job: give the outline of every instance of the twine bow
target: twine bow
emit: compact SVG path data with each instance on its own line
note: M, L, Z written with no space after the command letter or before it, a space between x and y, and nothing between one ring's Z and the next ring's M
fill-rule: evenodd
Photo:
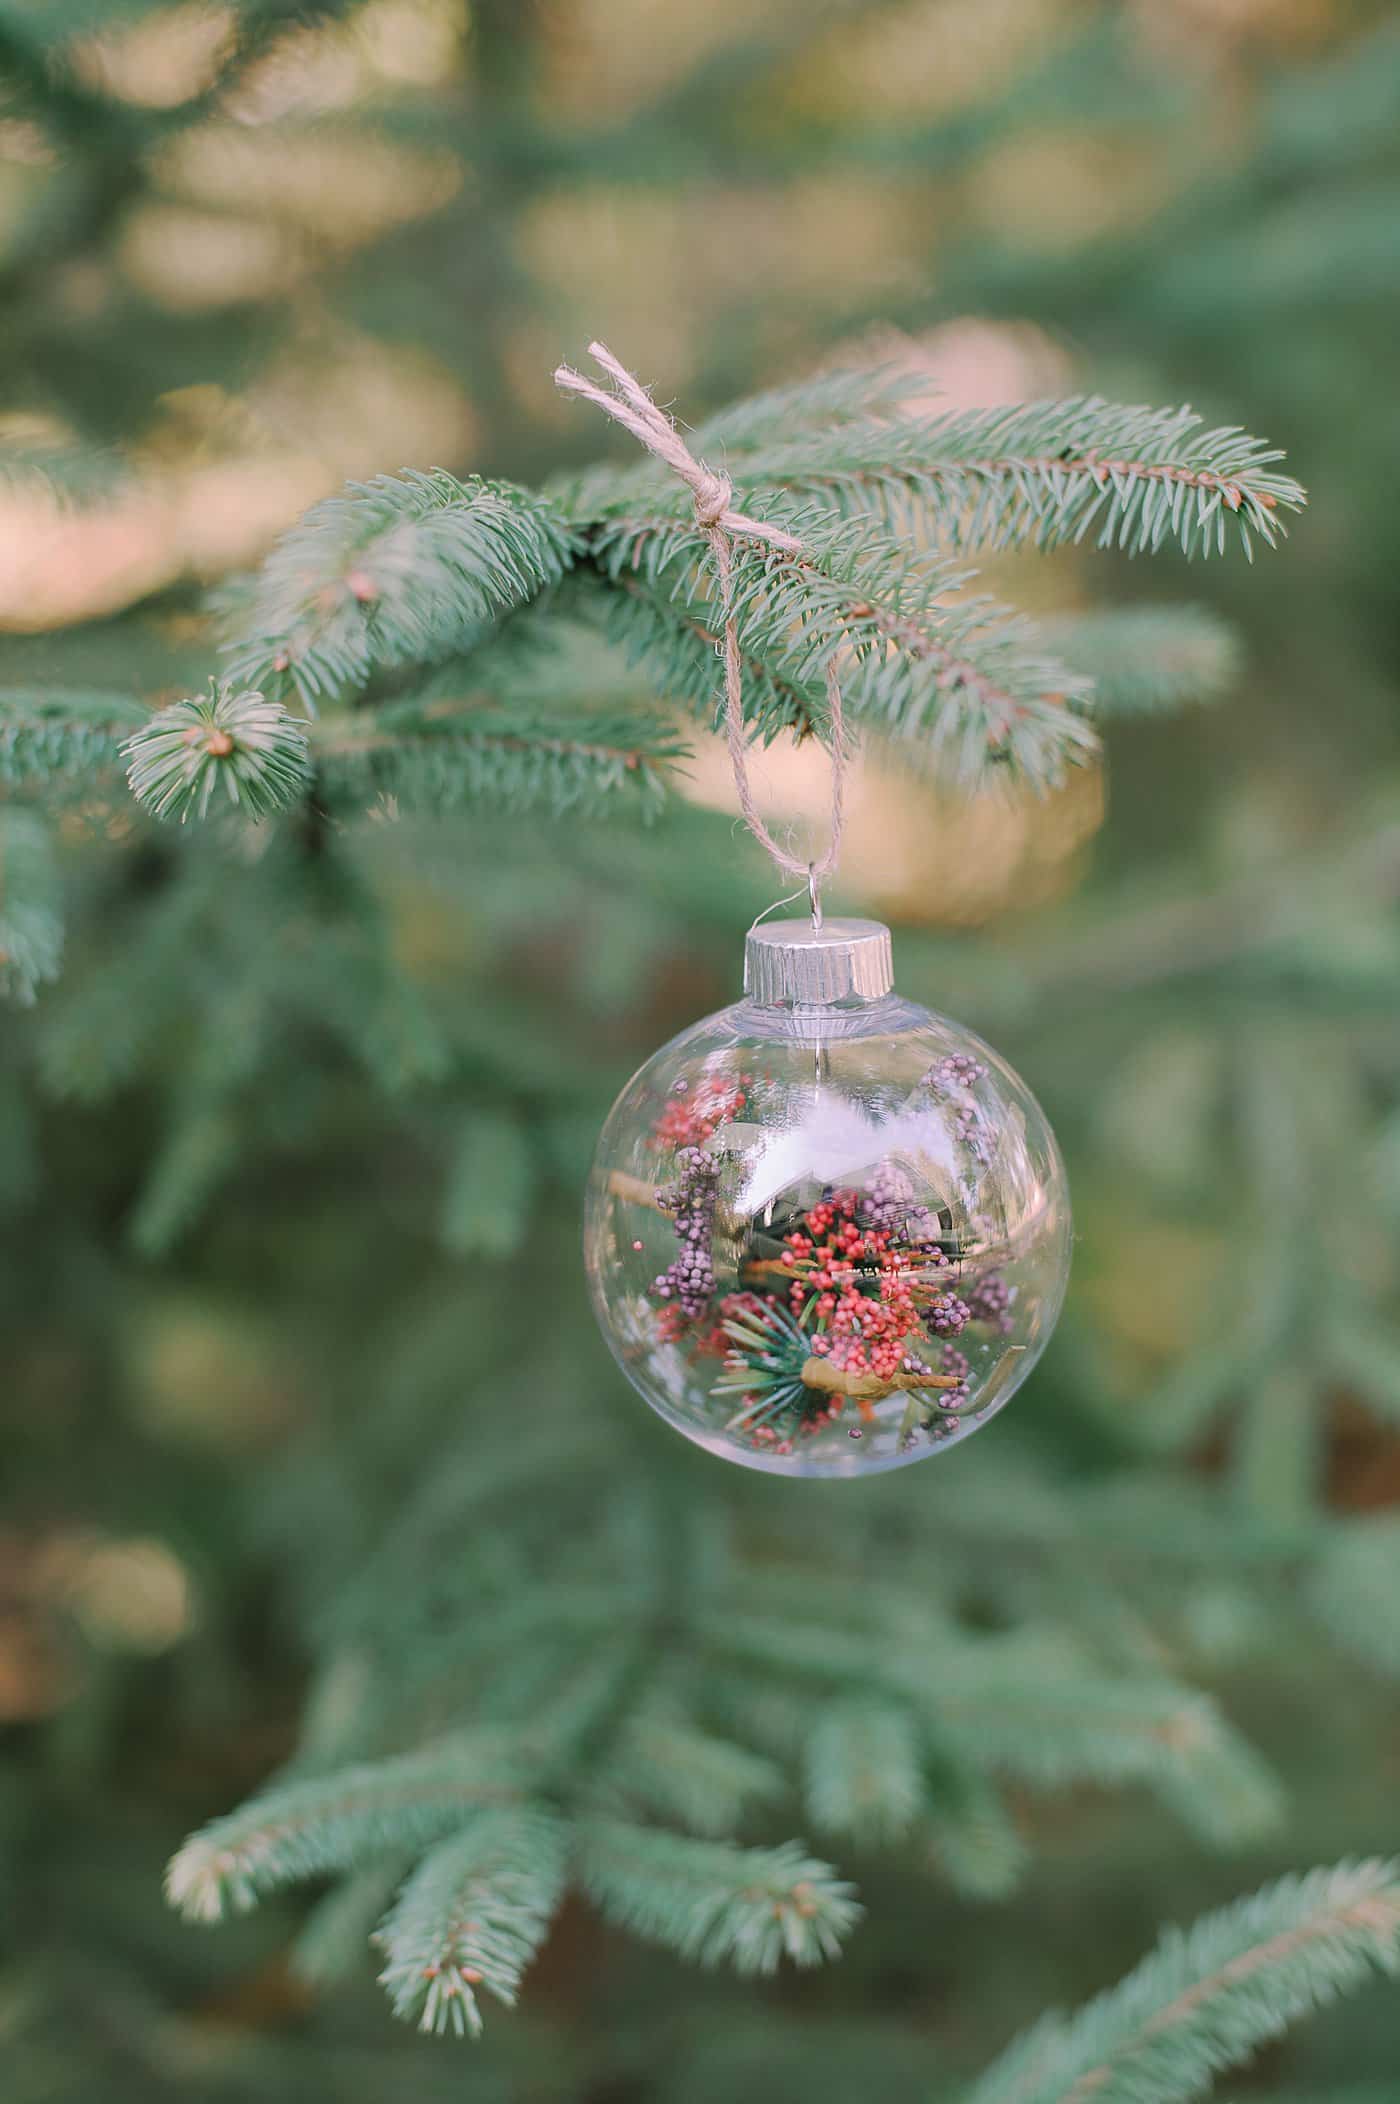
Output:
M723 649L727 742L742 814L751 832L781 869L807 878L815 920L820 924L819 881L837 867L843 828L844 781L847 762L842 701L834 665L829 659L825 668L832 767L831 833L824 855L809 863L794 857L772 837L757 810L749 781L742 701L742 663L733 601L732 560L734 539L747 539L793 557L803 552L800 538L733 508L733 486L726 473L713 471L691 453L672 418L659 408L642 385L600 342L590 343L588 353L614 384L611 392L564 364L553 376L560 389L582 396L631 432L647 450L670 467L692 492L696 522L708 540L716 571L723 622Z

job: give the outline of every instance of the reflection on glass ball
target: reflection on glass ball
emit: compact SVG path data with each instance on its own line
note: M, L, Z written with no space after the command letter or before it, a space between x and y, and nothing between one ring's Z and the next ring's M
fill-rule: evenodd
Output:
M1003 1406L1039 1358L1060 1311L1070 1262L1070 1213L1063 1165L1049 1124L1023 1083L987 1045L960 1027L890 993L817 1007L740 1002L701 1022L660 1050L624 1088L601 1134L590 1181L584 1248L597 1316L618 1362L642 1395L671 1425L714 1453L748 1466L793 1475L847 1475L894 1467L955 1444Z

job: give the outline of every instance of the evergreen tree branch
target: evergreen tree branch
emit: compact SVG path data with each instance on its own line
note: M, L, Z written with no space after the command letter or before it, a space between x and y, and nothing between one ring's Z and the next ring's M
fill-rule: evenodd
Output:
M708 601L699 575L686 590L678 588L673 594L620 571L605 589L588 590L580 578L579 610L632 664L642 666L662 697L689 706L707 725L717 721L720 702L720 615ZM762 659L740 634L745 717L765 738L787 729L804 736L820 730L825 721L825 691L798 676L796 668Z
M1256 539L1272 547L1306 498L1298 484L1272 467L1282 454L1234 428L1207 430L1192 410L1125 407L1088 397L958 412L939 417L848 421L825 433L760 445L732 464L736 481L789 490L799 498L824 501L846 515L874 516L897 529L924 515L945 544L960 548L1031 546L1044 548L1094 535L1096 546L1146 554L1172 540L1186 555L1224 553L1231 536L1250 554Z
M778 1797L785 1781L779 1765L764 1756L701 1729L669 1704L647 1705L626 1721L609 1756L606 1788L630 1809L677 1823L702 1836L719 1838L734 1831L754 1805Z
M1385 1511L1350 1519L1332 1528L1308 1575L1307 1600L1318 1620L1347 1653L1390 1678L1400 1678L1400 1625L1395 1606L1400 1579L1400 1515Z
M919 1829L927 1840L932 1865L956 1891L972 1899L987 1901L1004 1899L1019 1884L1029 1853L1001 1796L983 1774L970 1764L956 1765L944 1759L932 1762L927 1788L929 1802Z
M889 1843L908 1831L924 1803L923 1749L911 1715L892 1704L857 1700L832 1704L822 1711L804 1749L804 1796L810 1818L822 1831L848 1835L858 1842Z
M1203 1919L1187 1932L1171 1931L1135 1973L1070 2019L1051 2017L1010 2050L970 2092L965 2104L1171 2104L1186 2104L1208 2091L1215 2077L1307 2014L1362 1986L1378 1972L1400 1975L1400 1873L1395 1865L1373 1860L1283 1879L1251 1897Z
M848 715L906 743L914 753L973 789L990 766L1006 765L1043 787L1098 749L1095 734L1083 719L1090 683L1048 654L1031 625L983 598L966 596L967 575L862 524L837 521L829 513L803 512L780 519L804 544L796 556L737 545L733 565L733 605L746 672L746 710L765 736L782 727L825 728L825 666L837 658ZM691 522L671 522L655 514L608 518L584 530L589 557L627 597L611 616L609 632L635 655L650 659L667 692L713 714L718 686L714 653L721 625L706 546Z
M1242 672L1242 652L1237 635L1213 611L1188 607L1125 606L1039 619L1037 626L1042 642L1092 683L1094 717L1163 713L1185 705L1215 701L1237 684Z
M149 711L129 695L96 691L13 688L0 690L0 782L10 787L53 783L57 777L73 774L87 775L120 764L122 741L149 720Z
M246 1147L247 1133L226 1102L186 1103L152 1163L127 1226L128 1242L141 1255L155 1260L166 1255L206 1209L213 1196L234 1171Z
M506 483L459 479L439 469L380 476L314 506L269 554L253 586L229 650L228 680L276 694L289 686L312 711L319 699L358 692L377 669L437 661L475 645L504 613L529 601L561 577L572 559L568 526L546 499Z
M170 1863L166 1880L167 1899L189 1919L214 1923L227 1913L249 1911L264 1892L302 1879L349 1868L374 1855L436 1840L483 1806L518 1800L528 1778L518 1752L497 1739L465 1736L426 1752L367 1763L268 1790L225 1818L214 1821L188 1840Z
M244 692L211 683L208 698L179 701L158 712L121 747L128 760L128 779L133 795L159 818L204 818L216 789L221 784L230 802L255 819L286 808L300 797L309 779L306 732L279 702L266 700L260 692Z
M460 680L441 678L415 700L389 704L361 717L329 721L313 737L319 792L330 808L364 808L387 801L406 811L448 812L469 808L591 815L627 802L646 818L655 815L664 800L667 771L686 751L669 724L654 713L601 709L586 713L509 696L462 695Z
M535 1807L479 1813L462 1831L434 1847L404 1887L377 1937L387 1959L380 1981L388 1990L395 2013L430 2032L481 2035L482 2021L476 1990L482 1987L508 2006L513 2004L525 1970L543 1940L562 1895L566 1854L565 1830L556 1816Z
M743 1849L728 1843L694 1840L613 1820L599 1820L580 1831L579 1860L584 1885L607 1918L706 1966L730 1961L740 1973L771 1973L784 1955L801 1967L832 1958L862 1912L851 1886L836 1878L828 1865L805 1856L796 1842L772 1849Z
M1045 1788L1084 1778L1104 1783L1146 1782L1181 1816L1208 1841L1233 1844L1271 1829L1281 1814L1278 1782L1207 1697L1163 1679L1109 1676L1029 1633L971 1645L941 1660L926 1699L930 1731L963 1758Z
M781 1685L809 1681L910 1706L927 1732L935 1756L948 1757L957 1771L993 1771L1043 1789L1086 1780L1104 1784L1145 1783L1202 1837L1218 1845L1249 1838L1269 1829L1280 1816L1279 1784L1209 1698L1160 1675L1111 1673L1066 1640L1033 1627L972 1641L899 1604L870 1598L863 1626L812 1620L809 1603L799 1600L784 1614L781 1593L768 1579L769 1613L748 1612L741 1623L721 1615L704 1617L704 1633L719 1653L741 1659ZM883 1666L876 1663L876 1646L895 1653ZM862 1588L846 1587L847 1608L853 1607ZM900 1630L901 1642L891 1646L891 1628Z
M910 404L928 393L927 376L906 364L854 364L836 366L748 396L728 405L698 425L686 441L698 458L716 452L729 456L773 445L775 439L790 439L799 432L816 442L853 425L865 431L873 420L890 420L907 413Z
M40 985L59 976L64 938L61 883L48 829L40 815L25 808L0 805L0 995L26 1006L33 1004Z
M221 871L208 862L143 897L127 923L130 938L124 955L100 955L87 971L62 985L57 999L45 1005L38 1039L40 1069L46 1093L60 1100L90 1104L102 1100L132 1076L179 1008L192 945L196 946L208 893L217 883Z

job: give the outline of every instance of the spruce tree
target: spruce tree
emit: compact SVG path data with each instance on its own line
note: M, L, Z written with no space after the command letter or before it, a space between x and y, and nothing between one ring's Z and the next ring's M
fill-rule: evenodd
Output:
M619 114L570 118L548 10L242 5L223 12L62 1L0 12L6 115L25 180L7 242L5 485L22 535L67 532L82 564L114 525L126 556L85 602L39 566L0 653L0 1144L22 1521L13 1549L36 1721L12 1771L15 1885L54 1894L52 1952L12 1947L25 2083L37 2094L455 2094L478 2066L502 2094L749 2095L966 2095L969 2104L1194 2098L1319 2007L1397 1966L1400 1901L1372 1741L1393 1703L1400 1537L1378 1491L1398 1408L1394 832L1383 557L1391 515L1365 451L1394 194L1400 48L1383 28L1265 80L1239 136L1193 155L1210 94L1114 11L1061 25L941 116L823 111L843 68L879 67L883 37L938 35L935 10L764 10ZM1036 1389L974 1446L874 1485L777 1485L719 1469L649 1422L604 1361L579 1284L577 1197L600 1114L630 1068L672 1029L731 996L740 933L779 885L686 785L720 713L718 587L688 491L547 382L597 326L697 419L686 442L802 554L735 542L733 588L750 736L784 755L829 738L828 665L867 766L913 780L932 811L1035 809L1110 760L1125 811L1077 898L968 941L918 913L899 933L902 984L1007 1041L1063 1130L1082 1223L1076 1295ZM604 194L643 241L650 188L681 218L717 160L771 205L837 166L930 183L1046 123L1115 117L1168 183L1073 248L968 238L894 283L836 256L817 323L796 289L729 276L632 354L637 263L571 296L547 227ZM476 409L450 468L365 454L242 535L216 512L278 386L411 336ZM969 310L1075 337L1074 387L1002 407L932 403L917 332ZM192 2076L200 2006L263 1993L300 2011L296 2043L255 2035ZM243 210L253 289L199 289L198 242ZM955 1978L967 2020L926 2027L896 1982ZM1118 1911L1056 1971L1056 1936L1098 1890ZM379 2029L371 1972L396 2016L479 2054ZM570 2019L576 1977L612 1972L602 2009ZM103 2021L65 2038L76 1977ZM1334 2060L1342 2081L1386 2074L1385 2052ZM822 1992L762 1977L821 1967Z

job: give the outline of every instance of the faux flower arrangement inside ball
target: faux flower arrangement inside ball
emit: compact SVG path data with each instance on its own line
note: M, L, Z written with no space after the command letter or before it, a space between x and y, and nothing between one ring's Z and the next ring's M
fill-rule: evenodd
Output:
M866 921L764 923L749 933L745 998L672 1039L624 1088L601 1134L589 1186L584 1241L597 1318L623 1371L660 1416L709 1451L747 1466L791 1475L841 1476L892 1468L955 1445L1006 1404L1039 1358L1060 1311L1068 1275L1071 1231L1066 1176L1052 1132L1035 1099L1008 1066L971 1032L892 993L888 930Z

